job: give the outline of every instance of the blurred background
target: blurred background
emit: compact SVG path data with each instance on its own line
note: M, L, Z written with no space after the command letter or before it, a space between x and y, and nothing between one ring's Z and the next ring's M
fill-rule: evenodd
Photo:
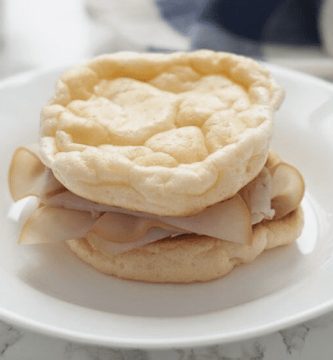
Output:
M300 70L328 79L333 81L333 0L66 0L0 0L0 79L24 71L44 67L68 65L98 54L122 50L159 51L189 50L199 48L208 48L218 50L231 51Z

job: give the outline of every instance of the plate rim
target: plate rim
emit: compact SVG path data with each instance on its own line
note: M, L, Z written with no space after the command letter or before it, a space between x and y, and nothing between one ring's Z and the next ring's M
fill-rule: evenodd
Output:
M89 345L111 347L126 349L165 350L175 348L196 348L208 346L227 344L249 340L257 337L264 336L312 320L325 314L333 309L333 299L313 308L301 312L293 317L288 318L288 320L278 320L271 324L264 325L252 330L250 335L246 329L237 333L225 336L221 334L201 336L192 336L188 338L181 338L179 341L172 338L171 342L168 338L155 340L137 339L126 339L122 338L90 335L86 335L76 331L64 329L58 326L51 325L30 319L26 320L24 316L18 316L13 312L0 309L0 320L24 330L27 330L37 334L49 336L66 341Z

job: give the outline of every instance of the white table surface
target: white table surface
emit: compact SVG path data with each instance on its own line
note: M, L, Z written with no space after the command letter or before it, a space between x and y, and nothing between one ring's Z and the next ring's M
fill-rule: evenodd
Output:
M285 360L293 359L316 360L333 360L333 312L294 327L261 337L231 344L191 349L172 349L160 351L128 350L106 348L73 343L22 330L0 321L0 360L23 360L27 359L36 360L46 359L51 360L128 360L143 360L150 359L167 360L171 359L188 360L202 359L207 360ZM22 71L43 66L50 66L73 62L91 56L104 50L107 43L110 48L121 48L116 35L91 23L83 10L81 0L61 0L55 1L47 0L0 0L0 10L2 1L5 9L5 15L0 13L0 33L4 32L2 48L0 44L0 78ZM61 17L61 26L58 25Z

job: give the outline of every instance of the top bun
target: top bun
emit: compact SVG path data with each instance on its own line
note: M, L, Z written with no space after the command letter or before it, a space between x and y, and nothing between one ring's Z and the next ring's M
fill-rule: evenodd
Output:
M63 74L56 84L55 97L42 109L40 149L42 159L45 165L51 168L56 178L73 193L96 202L161 215L183 216L198 212L210 205L231 197L258 174L266 161L272 129L272 117L282 100L284 94L266 69L251 59L231 54L204 50L188 53L154 54L125 52L100 56Z

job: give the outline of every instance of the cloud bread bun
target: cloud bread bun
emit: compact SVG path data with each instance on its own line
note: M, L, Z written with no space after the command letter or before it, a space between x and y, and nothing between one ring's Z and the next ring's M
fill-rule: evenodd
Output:
M115 255L107 254L92 246L88 239L73 240L67 241L68 246L78 257L101 272L122 278L149 282L172 283L186 283L212 280L227 274L237 265L251 262L261 253L265 250L289 244L295 240L300 235L303 225L303 214L300 206L296 210L279 220L264 221L254 226L252 245L242 245L195 234L184 235L171 239L164 239L137 249L124 253Z
M205 50L187 53L157 54L120 53L100 56L63 74L56 86L55 97L42 109L41 126L40 153L44 164L52 170L56 178L70 191L94 202L160 215L183 216L199 212L210 205L231 197L258 174L264 165L268 154L268 147L272 132L272 117L282 100L284 94L266 69L251 59L227 53L220 53Z

